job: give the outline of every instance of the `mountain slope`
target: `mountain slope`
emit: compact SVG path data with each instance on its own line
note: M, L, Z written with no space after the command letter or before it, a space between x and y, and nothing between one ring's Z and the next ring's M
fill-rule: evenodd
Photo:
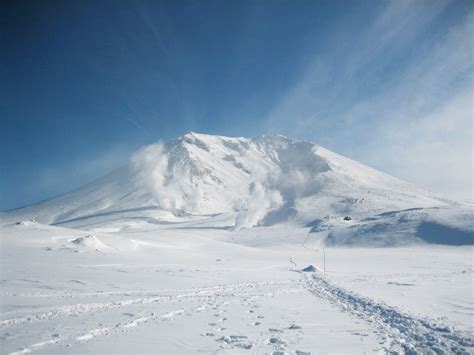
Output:
M47 224L71 224L100 219L101 223L118 220L139 219L154 223L168 223L206 218L219 214L229 215L229 229L287 223L297 226L309 226L314 233L324 232L324 238L333 244L346 243L352 235L361 234L370 240L380 224L394 226L402 224L405 231L408 223L412 237L422 221L432 220L471 231L472 206L460 204L414 186L308 142L295 141L279 135L267 135L253 139L216 136L188 133L178 139L145 147L133 155L129 164L77 190L37 204L1 214L1 219L6 222L30 219ZM347 214L352 221L340 221Z

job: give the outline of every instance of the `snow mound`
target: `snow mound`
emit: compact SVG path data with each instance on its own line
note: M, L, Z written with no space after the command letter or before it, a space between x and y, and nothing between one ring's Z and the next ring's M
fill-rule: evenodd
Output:
M33 219L34 220L27 220L21 221L17 221L15 224L19 226L30 226L38 224L38 222L37 221Z
M318 270L312 265L310 265L301 270L303 272L315 272Z
M111 249L110 247L105 244L99 239L96 236L92 235L88 235L86 236L77 238L70 241L71 243L84 249L87 249L99 251L106 251Z

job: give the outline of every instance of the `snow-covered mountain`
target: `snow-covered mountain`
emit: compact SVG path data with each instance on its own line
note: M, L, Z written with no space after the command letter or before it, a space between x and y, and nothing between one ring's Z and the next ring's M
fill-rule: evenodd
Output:
M473 353L472 326L473 309L472 282L473 207L418 188L308 142L299 142L274 134L253 139L221 137L190 133L173 141L151 145L136 152L127 165L79 189L44 202L0 214L0 310L1 348L4 353L21 354L37 351L50 354L225 353L307 354L312 353Z
M457 241L472 240L473 206L449 200L438 194L424 190L349 159L309 142L296 141L279 135L266 135L256 138L236 138L190 133L174 140L144 147L133 155L129 164L75 191L20 209L3 213L0 218L8 223L33 219L41 223L83 227L101 222L141 220L153 224L205 219L217 221L226 215L224 226L231 230L259 226L275 226L283 223L294 226L310 228L329 244L402 244L416 236L425 239L419 231L427 227L431 238L446 238L435 234L446 227Z

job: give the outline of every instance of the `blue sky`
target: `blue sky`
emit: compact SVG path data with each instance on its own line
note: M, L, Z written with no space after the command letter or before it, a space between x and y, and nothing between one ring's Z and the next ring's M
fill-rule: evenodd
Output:
M403 1L279 1L275 0L235 1L3 1L0 43L0 140L0 210L14 208L68 191L125 163L131 153L141 146L162 139L170 139L189 131L213 134L252 136L273 132L311 141L428 189L461 199L472 199L472 128L474 1Z

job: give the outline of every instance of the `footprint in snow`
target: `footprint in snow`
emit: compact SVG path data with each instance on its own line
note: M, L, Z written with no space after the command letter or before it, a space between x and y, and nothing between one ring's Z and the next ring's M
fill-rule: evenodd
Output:
M268 331L275 333L282 333L283 331L279 329L273 328L269 328Z
M211 332L205 332L207 333L202 333L201 336L207 336L211 337L215 336L215 334Z
M280 347L284 347L286 346L286 342L278 338L274 337L273 337L268 340L268 342L269 344Z
M355 332L350 333L353 335L357 335L363 337L368 337L369 335L367 333Z
M255 345L251 342L247 342L248 337L247 336L235 335L230 335L228 336L222 336L215 341L220 342L226 344L232 348L238 347L236 348L250 349Z

